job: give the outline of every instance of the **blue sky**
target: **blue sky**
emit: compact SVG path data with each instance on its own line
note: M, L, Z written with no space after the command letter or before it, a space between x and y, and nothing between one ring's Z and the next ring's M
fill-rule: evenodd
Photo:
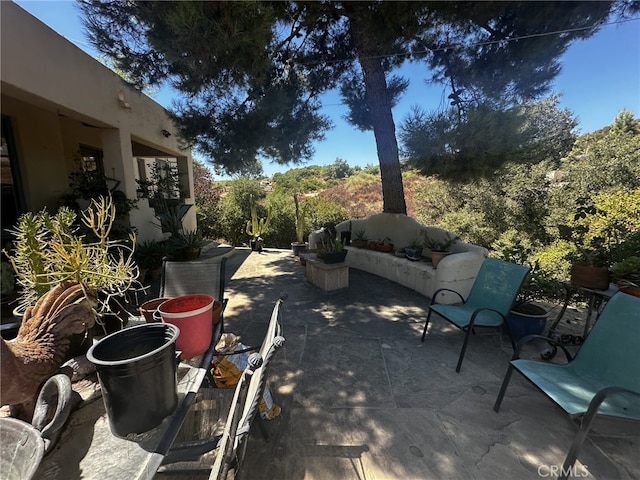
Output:
M562 71L554 82L553 91L562 93L561 106L572 111L579 121L578 133L587 133L611 124L617 113L626 108L638 117L640 113L640 19L621 24L605 26L599 33L587 40L574 43L561 59ZM336 92L329 92L323 99L322 112L332 119L335 128L326 133L326 140L315 145L316 154L309 164L323 165L333 163L338 157L353 165L378 164L373 132L359 132L343 120L346 110ZM78 9L73 1L42 1L20 0L16 3L79 47L95 56L95 52L86 40ZM418 64L409 64L399 72L411 80L409 89L394 110L394 120L398 127L412 105L419 105L428 111L439 108L447 94L442 86L425 84L426 69ZM172 94L168 91L161 91L153 98L166 107L171 106ZM264 169L266 176L290 168L264 163Z

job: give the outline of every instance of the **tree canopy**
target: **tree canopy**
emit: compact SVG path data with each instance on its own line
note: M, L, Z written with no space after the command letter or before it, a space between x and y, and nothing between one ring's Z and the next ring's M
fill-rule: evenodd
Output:
M546 93L559 68L558 59L572 41L592 35L609 17L616 4L609 2L292 2L186 2L81 0L80 4L92 43L140 86L168 81L183 94L173 111L181 136L228 173L250 170L261 157L281 163L302 162L313 157L312 142L320 140L331 122L319 113L319 94L339 86L351 111L349 119L358 128L371 128L375 136L386 212L406 212L392 107L407 83L391 73L405 61L423 61L431 71L431 80L451 86L451 98L460 115L481 100L497 107L534 99Z

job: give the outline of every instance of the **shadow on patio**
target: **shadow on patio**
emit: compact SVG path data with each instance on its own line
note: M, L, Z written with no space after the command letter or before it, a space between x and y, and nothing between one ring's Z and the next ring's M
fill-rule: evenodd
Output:
M460 375L454 371L464 334L435 316L424 345L420 341L429 299L387 280L351 268L348 289L329 295L306 283L304 269L290 251L267 249L261 254L238 248L228 260L228 305L225 315L225 330L241 335L244 344L258 344L263 337L273 304L283 290L288 294L282 322L286 345L274 360L269 382L276 402L282 407L282 416L265 423L272 439L266 444L257 430L251 434L242 474L245 479L327 480L336 479L553 478L554 469L560 468L577 427L564 412L519 376L514 376L499 415L491 410L512 353L509 341L494 333L472 338ZM576 478L625 479L640 478L638 424L598 419L576 462ZM532 348L532 358L539 352Z

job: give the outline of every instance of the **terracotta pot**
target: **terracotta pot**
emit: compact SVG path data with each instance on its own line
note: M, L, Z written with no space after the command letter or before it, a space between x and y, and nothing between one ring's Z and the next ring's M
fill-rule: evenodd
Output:
M197 247L195 248L188 248L184 249L184 255L186 260L189 261L195 260L200 257L201 252L201 248Z
M394 245L392 244L385 244L387 245L381 244L376 244L375 246L375 250L385 253L387 253L393 251L394 247Z
M157 298L155 299L149 300L140 305L139 310L144 317L147 323L154 323L160 320L154 320L153 315L154 313L161 304L170 298Z
M351 243L352 246L359 248L365 248L367 245L367 241L365 240L352 240Z
M624 293L627 294L637 297L640 297L640 287L624 286L620 287L619 286L619 290Z
M436 268L440 262L443 258L450 254L450 252L446 252L432 251L431 254L431 258L433 267Z
M596 267L584 265L573 265L571 268L571 275L570 280L574 285L597 290L605 290L609 289L610 273L607 267Z
M222 303L219 301L215 300L213 305L212 312L212 324L215 325L220 322L220 316L222 312Z

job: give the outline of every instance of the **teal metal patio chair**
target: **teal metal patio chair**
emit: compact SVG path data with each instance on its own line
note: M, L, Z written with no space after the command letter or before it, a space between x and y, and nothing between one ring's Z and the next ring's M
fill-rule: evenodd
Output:
M433 311L457 327L466 332L465 338L456 368L456 372L460 372L470 335L476 327L500 328L505 324L512 344L515 350L515 343L508 328L506 317L514 302L517 294L524 280L530 269L525 266L514 264L491 258L485 258L466 300L458 292L448 289L439 289L433 294L422 337L422 342L424 342L431 315ZM437 303L438 293L447 291L457 294L463 304L446 305Z
M559 364L519 359L522 347L531 340L538 338L554 341L538 335L531 335L521 340L510 363L493 409L498 413L514 368L573 418L582 417L581 424L575 436L563 465L560 478L566 478L590 429L596 414L640 421L640 330L640 298L618 292L609 300L589 334L573 359L567 350L561 345L569 363Z

